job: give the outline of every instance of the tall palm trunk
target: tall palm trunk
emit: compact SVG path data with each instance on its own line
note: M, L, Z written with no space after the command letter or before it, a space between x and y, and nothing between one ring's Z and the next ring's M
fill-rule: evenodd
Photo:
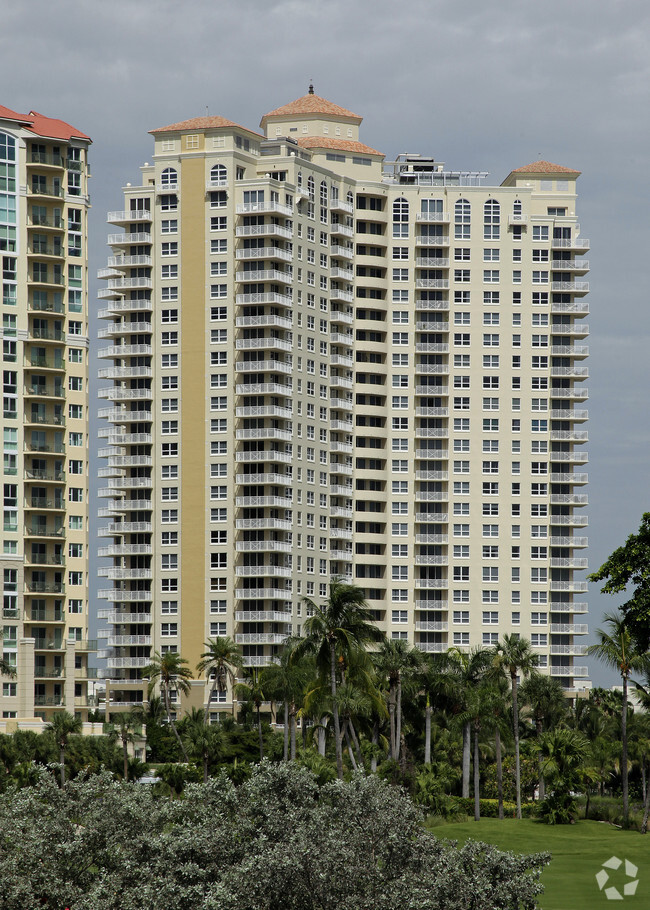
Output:
M128 754L127 739L123 737L122 739L123 759L123 778L125 782L128 782Z
M424 761L425 765L431 765L431 727L432 709L427 696L427 703L425 711L425 748Z
M167 684L161 687L164 697L164 701L168 722L175 736L182 753L185 763L189 763L188 755L171 715L171 706Z
M649 814L650 814L650 787L647 787L644 803L644 811L640 833L646 835L647 831Z
M388 704L389 714L389 726L390 730L389 737L389 748L390 750L389 759L396 760L397 756L396 727L395 714L396 716L396 692L393 680L390 683Z
M357 771L358 767L353 748L352 743L349 732L349 723L346 719L343 726L345 739L352 766L355 771Z
M296 706L292 703L290 707L291 709L289 713L290 741L290 757L292 761L296 761Z
M59 747L60 747L60 785L62 789L65 787L65 745L61 743Z
M379 717L375 714L373 718L372 743L373 751L372 749L371 764L371 773L376 773L377 769L377 749L379 742Z
M332 709L334 725L334 734L336 753L337 775L339 780L343 780L343 764L341 734L337 698L336 671L336 653L335 644L332 642L330 646L330 678L332 702Z
M350 717L348 724L353 745L356 753L357 763L360 769L365 772L365 767L361 750L360 744L353 721Z
M397 680L397 693L396 716L396 735L397 755L394 757L399 761L401 748L402 736L402 687L401 674Z
M621 715L621 738L622 746L621 769L623 804L623 825L627 828L629 821L629 803L628 780L628 750L627 727L628 678L626 673L622 674L623 689L623 693Z
M462 733L463 737L462 772L462 798L469 798L470 764L471 738L471 731L470 724L468 721L463 727Z
M203 752L203 783L207 785L208 779L208 770L209 754L206 748Z
M480 722L474 721L474 743L473 766L474 807L474 817L475 821L480 821L480 797L479 752L479 738Z
M325 756L326 748L326 729L327 719L326 717L322 717L317 733L318 745L318 751L321 756Z
M538 756L539 781L538 786L538 797L541 802L545 797L545 781L543 771L543 761L541 753ZM538 744L542 733L542 718L536 715L536 737Z
M288 727L289 721L289 706L286 699L284 702L284 719L283 742L283 760L287 762L289 754L289 731Z
M497 778L498 808L498 816L502 821L504 817L503 798L503 778L502 755L502 751L500 731L497 725L495 729L496 772Z
M522 819L521 806L521 786L520 763L519 732L518 698L516 673L511 673L513 709L513 727L515 746L515 766L516 788L516 818Z
M259 703L257 706L257 718L258 734L260 757L260 761L263 761L264 757L264 749L262 729L261 716L261 706Z

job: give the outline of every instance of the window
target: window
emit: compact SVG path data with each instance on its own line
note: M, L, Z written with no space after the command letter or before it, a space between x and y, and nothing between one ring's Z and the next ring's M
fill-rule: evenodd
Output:
M499 334L483 334L483 346L499 346Z
M469 201L465 199L460 199L456 201L454 208L454 235L456 239L466 240L470 238L471 207Z
M490 199L485 202L484 207L484 227L483 236L485 240L496 240L500 239L500 204L495 199Z
M497 645L498 643L499 636L497 632L482 632L482 645L487 647L491 647Z

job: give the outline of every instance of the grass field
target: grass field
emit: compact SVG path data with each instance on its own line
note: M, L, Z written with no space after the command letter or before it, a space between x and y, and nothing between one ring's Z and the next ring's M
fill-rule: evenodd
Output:
M549 826L533 820L507 820L483 819L479 821L442 825L431 830L438 837L464 842L469 839L487 842L505 850L521 853L550 852L553 858L541 877L546 890L540 899L541 910L598 910L620 906L632 910L650 910L650 835L642 836L637 832L620 830L607 824L590 821L581 821L572 826ZM623 895L623 885L628 882L623 864L617 872L608 868L609 880L601 892L595 877L605 862L613 856L629 861L637 866L639 883L635 895L612 901L604 894L607 888L614 886Z

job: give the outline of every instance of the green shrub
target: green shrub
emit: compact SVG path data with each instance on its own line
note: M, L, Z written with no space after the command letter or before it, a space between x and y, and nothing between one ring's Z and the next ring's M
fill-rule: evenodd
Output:
M498 800L494 799L480 799L479 803L481 816L487 818L498 818ZM463 812L473 817L474 813L474 798L452 797L459 811ZM522 803L522 818L528 818L535 817L537 813L537 804L533 803ZM512 818L516 817L516 803L511 801L504 801L503 805L505 818Z

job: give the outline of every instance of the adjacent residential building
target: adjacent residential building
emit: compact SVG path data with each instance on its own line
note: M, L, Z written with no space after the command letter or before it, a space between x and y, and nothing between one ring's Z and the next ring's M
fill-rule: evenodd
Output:
M154 152L138 186L126 186L121 210L109 213L111 256L103 271L102 387L106 468L103 545L106 611L107 709L145 699L140 673L154 651L177 650L195 667L207 638L228 635L241 644L247 666L266 666L289 633L299 634L306 617L302 597L325 598L331 576L343 576L363 587L377 622L389 635L431 652L493 644L506 631L530 638L543 667L571 692L586 686L584 602L585 452L587 248L576 216L576 170L542 161L513 170L496 186L483 173L449 170L434 158L408 154L391 161L359 139L361 117L310 92L262 117L261 134L218 116L199 117L153 130ZM203 705L209 689L198 680L184 706ZM230 705L232 693L216 694L215 712Z
M87 213L89 208L87 157L90 138L65 122L36 113L22 114L0 106L0 257L2 264L3 419L3 528L1 561L3 577L2 655L16 673L2 678L0 709L2 722L51 718L58 709L88 717L88 635L88 412Z

